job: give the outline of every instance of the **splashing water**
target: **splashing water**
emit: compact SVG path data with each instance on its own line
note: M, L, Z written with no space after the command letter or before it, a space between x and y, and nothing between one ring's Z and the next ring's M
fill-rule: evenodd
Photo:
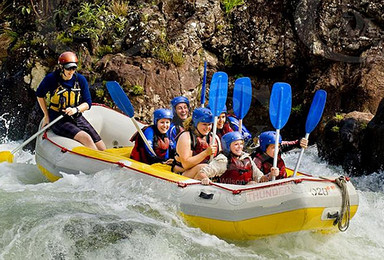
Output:
M9 113L5 113L1 115L0 116L0 121L4 126L5 132L3 137L1 137L1 141L2 143L6 143L9 142L8 138L9 128L11 121L12 120L8 120L4 117L9 115Z
M351 179L359 190L360 206L347 231L330 235L308 232L291 233L247 242L225 241L194 228L186 226L179 214L177 204L158 195L168 187L165 183L148 180L139 180L125 170L105 170L91 176L82 174L76 176L64 174L63 178L54 183L48 183L37 169L32 154L21 151L14 164L0 163L0 199L1 203L0 220L0 259L232 259L285 259L289 258L302 259L346 258L363 259L376 259L384 254L384 236L382 219L384 219L384 191L381 185L384 177L383 172ZM315 147L311 147L304 155L300 169L304 172L325 176L341 175L341 168L328 165L317 157ZM299 151L293 151L283 156L289 167L295 166ZM17 144L0 144L0 150L9 149Z

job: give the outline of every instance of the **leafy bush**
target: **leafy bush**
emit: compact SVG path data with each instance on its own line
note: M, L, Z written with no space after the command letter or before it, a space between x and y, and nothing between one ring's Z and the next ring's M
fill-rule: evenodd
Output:
M244 4L244 0L223 0L221 1L225 8L225 12L228 14L233 8L239 5L243 5Z

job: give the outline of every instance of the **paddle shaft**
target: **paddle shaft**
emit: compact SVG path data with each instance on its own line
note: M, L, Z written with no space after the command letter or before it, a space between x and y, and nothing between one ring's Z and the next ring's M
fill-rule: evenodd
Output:
M216 116L214 117L213 132L213 137L211 143L212 144L214 144L216 140L217 127L218 117ZM211 162L214 156L213 152L210 156L210 160Z
M155 152L153 150L150 144L149 144L147 139L142 131L139 126L137 122L134 117L130 117L136 129L140 135L147 147L154 156L157 156Z
M277 167L277 163L279 148L280 129L276 129L275 145L274 156L273 163L273 167ZM274 176L272 176L272 181L274 181L276 177Z
M58 121L62 119L63 117L63 115L60 115L55 119L40 130L33 135L20 145L11 151L12 154L16 153L16 152L22 148L46 130Z
M293 177L295 177L297 173L299 166L301 162L302 157L304 153L304 150L306 149L302 148L301 149L300 154L297 162L295 167ZM305 137L304 138L308 140L310 133L306 133Z
M242 135L242 119L239 119L239 126L238 133L239 131Z
M204 64L204 68L203 79L201 93L201 107L204 107L205 99L206 82L207 68L207 63L205 60Z

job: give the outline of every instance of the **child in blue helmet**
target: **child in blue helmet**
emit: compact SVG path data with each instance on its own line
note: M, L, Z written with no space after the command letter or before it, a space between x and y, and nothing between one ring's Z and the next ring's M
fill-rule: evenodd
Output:
M251 155L254 161L257 166L265 175L270 181L274 175L278 179L286 178L287 174L285 164L279 152L277 162L277 167L273 167L274 151L275 147L276 133L275 131L268 131L266 132L262 132L259 137L259 141L260 145ZM279 136L279 149L286 149L284 150L292 149L298 142L302 148L307 148L308 141L303 138L299 141L288 142L284 143L281 136Z
M243 135L240 132L236 131L234 132L229 132L222 136L221 140L223 151L216 157L205 167L200 170L199 179L202 179L202 184L206 185L210 183L210 178L217 178L218 182L223 183L243 185L246 184L253 184L259 182L263 176L263 174L254 163L249 154L243 151L244 141Z
M217 148L216 142L211 144L212 137L211 130L214 119L210 110L206 108L197 108L193 111L192 118L187 119L184 124L184 131L178 136L176 148L176 153L172 171L181 174L190 178L195 178L201 168L205 166L209 160L210 156L216 154Z
M168 109L161 108L154 111L153 116L153 125L144 127L142 130L151 147L156 154L152 154L146 145L141 137L137 131L132 137L130 141L135 142L134 148L132 150L130 158L145 163L150 164L157 163L162 162L160 163L172 164L173 160L174 159L170 159L170 143L169 139L168 132L173 115L172 111Z
M184 121L189 117L190 107L189 99L183 96L179 96L177 97L176 97L171 100L171 104L173 113L173 120L172 120L169 132L171 149L174 151L176 150L176 138L180 132L181 133L184 130L183 125Z

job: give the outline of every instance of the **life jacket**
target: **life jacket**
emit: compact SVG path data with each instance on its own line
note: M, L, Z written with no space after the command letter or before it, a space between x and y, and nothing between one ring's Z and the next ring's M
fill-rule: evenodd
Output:
M219 138L220 140L222 136L229 132L233 132L234 131L231 127L230 122L226 121L224 124L222 129L217 129L217 135Z
M202 152L207 149L210 143L210 141L212 137L212 133L210 133L206 136L202 137L198 137L193 133L193 130L189 131L189 132L191 140L191 146L190 148L192 152L192 156L194 156ZM177 165L178 166L182 167L182 166L181 162L180 162L175 159L173 163L172 168ZM210 156L207 156L201 163L208 163L210 159ZM182 131L176 138L176 142L178 139L185 131ZM214 155L215 157L217 154L218 149ZM177 157L177 152L175 157L176 159Z
M207 135L203 137L199 137L195 135L192 131L189 131L191 140L191 147L192 155L194 156L206 150L208 147L212 138L212 133L210 133ZM208 163L210 159L210 156L208 156L200 163ZM213 155L216 156L217 152Z
M184 131L184 128L180 125L174 125L174 126L176 130L176 136L180 133Z
M167 158L166 157L170 142L169 143L169 138L165 135L164 139L155 133L157 132L154 129L153 149L156 154L157 159L147 153L146 148L145 150L146 145L138 132L137 132L131 137L130 142L136 142L131 152L130 158L144 163L151 164L158 162L165 161ZM146 126L142 128L143 133L147 128L152 127L152 128L155 126Z
M263 152L258 148L253 154L254 158L253 160L256 165L264 174L268 174L270 172L271 168L273 165L273 158ZM282 159L280 154L278 154L277 162L277 166L279 169L279 174L280 175L275 178L278 179L287 178L287 175L284 161Z
M230 156L229 160L228 161L227 170L218 178L218 182L223 183L242 185L244 185L253 180L253 171L252 167L251 158L249 157L244 158L246 159L240 160L241 159L234 157L236 156Z
M79 105L80 99L80 93L81 89L78 81L77 74L74 74L75 78L75 83L73 87L74 88L69 89L64 87L60 84L58 79L58 86L56 90L50 96L50 100L49 109L51 109L57 112L61 112L64 109L68 107L74 107Z

